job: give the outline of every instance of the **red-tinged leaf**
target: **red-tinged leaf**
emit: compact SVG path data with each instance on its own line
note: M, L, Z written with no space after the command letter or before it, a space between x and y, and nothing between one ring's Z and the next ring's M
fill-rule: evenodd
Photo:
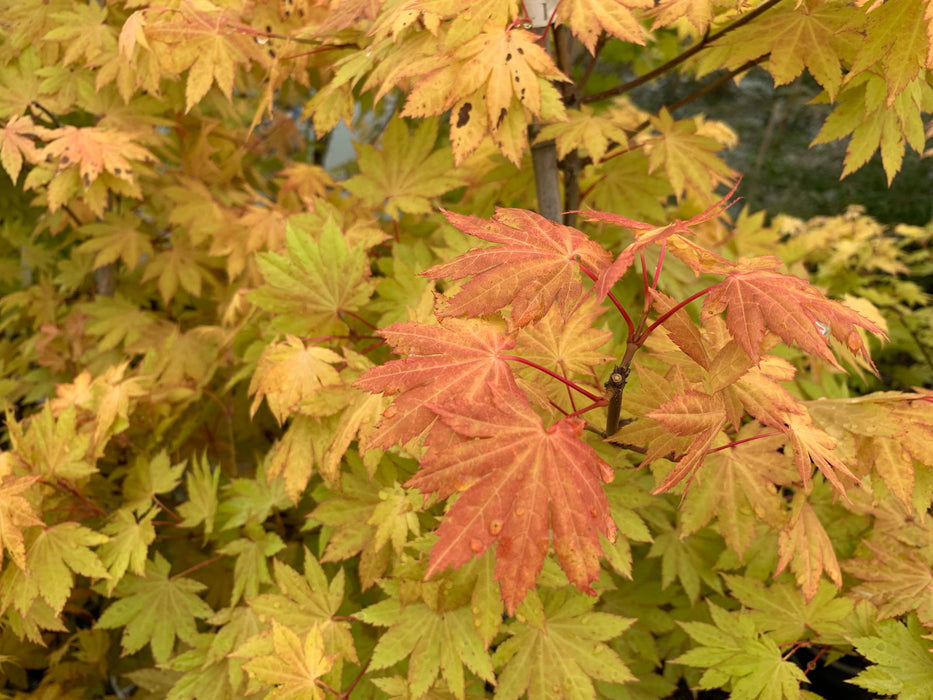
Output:
M724 281L714 286L704 301L703 314L707 317L726 311L726 323L730 333L755 363L760 360L763 352L762 343L768 330L773 332L789 345L795 344L802 349L825 360L836 367L841 367L829 347L830 335L846 345L853 354L869 359L868 351L858 332L859 327L883 337L884 333L880 327L857 312L838 302L826 298L814 287L800 278L761 268L750 269L743 259Z
M565 418L546 428L522 394L512 393L497 401L474 406L472 413L464 414L461 403L432 406L444 422L459 434L471 439L440 450L432 448L423 459L420 471L406 485L445 497L463 491L437 532L439 539L432 550L426 578L449 566L458 567L496 543L496 579L500 582L503 600L510 615L533 586L544 562L550 539L568 579L584 592L592 593L591 583L600 575L601 535L612 540L617 532L601 482L610 483L614 472L580 437L584 424L579 418Z
M842 585L841 572L830 538L809 503L803 498L803 494L797 495L790 521L780 533L778 543L779 559L775 575L779 574L789 565L807 601L812 600L818 591L821 575L825 572L828 577L839 589Z
M383 414L383 419L366 442L366 448L386 447L407 442L423 433L434 422L435 414L427 404L456 396L464 402L477 405L489 402L494 393L518 391L508 363L498 355L515 345L492 324L476 320L449 319L440 327L413 322L395 324L379 331L397 353L411 356L370 369L354 385L366 391L399 395Z
M38 517L29 501L20 494L37 481L37 477L16 477L6 474L0 481L0 565L5 550L16 565L25 572L26 568L26 553L22 528L43 525L43 521Z
M565 319L578 303L583 290L580 265L599 275L610 262L610 254L578 230L555 223L535 213L523 210L499 208L490 221L446 211L447 219L462 232L499 245L469 251L448 263L434 266L422 274L434 279L445 277L457 279L473 276L441 311L440 316L480 316L498 311L511 304L511 324L520 327L542 318L555 302Z
M598 299L604 298L613 286L624 274L634 261L638 253L651 245L664 243L670 238L678 238L683 235L692 235L692 227L714 219L735 203L733 196L739 184L738 180L732 190L720 200L699 214L685 221L678 219L663 227L607 212L591 211L577 211L588 221L597 221L627 228L633 231L636 239L624 249L617 258L600 276L595 289Z
M832 436L811 424L809 414L801 416L791 416L785 429L791 439L794 449L794 458L805 490L809 488L811 468L811 460L831 484L845 496L845 487L837 476L838 472L857 482L858 478L854 475L833 451L837 442Z
M693 390L689 390L676 396L649 413L647 416L657 421L671 433L683 436L694 436L692 442L676 466L656 488L653 493L662 493L671 489L685 478L691 477L702 464L705 457L712 445L713 440L726 423L725 408L721 397L717 395L709 395Z

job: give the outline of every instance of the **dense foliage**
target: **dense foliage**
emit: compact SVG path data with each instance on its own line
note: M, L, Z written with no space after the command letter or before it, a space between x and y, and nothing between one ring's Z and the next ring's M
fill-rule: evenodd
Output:
M899 172L906 150L925 151L924 115L933 108L933 6L929 1L551 0L277 0L0 0L0 400L6 415L0 464L0 675L5 697L120 698L656 698L718 688L737 698L801 698L813 669L846 656L865 667L852 682L876 693L923 699L933 687L933 522L933 356L928 293L929 230L881 226L859 211L805 222L743 210L722 152L737 143L729 124L676 111L757 65L782 86L809 72L832 109L815 142L848 139L843 177L879 153L889 181ZM629 98L640 87L680 74L692 88L650 113ZM340 163L338 140L350 127L356 158ZM620 64L632 74L625 83L605 69Z

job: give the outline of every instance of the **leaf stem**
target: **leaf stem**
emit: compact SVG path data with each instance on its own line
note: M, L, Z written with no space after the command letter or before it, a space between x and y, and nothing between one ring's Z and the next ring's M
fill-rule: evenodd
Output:
M534 368L561 382L567 386L579 392L594 402L601 401L600 397L588 391L574 382L563 377L555 372L532 361L519 356L499 354L499 358L518 362Z
M714 285L698 292L683 300L663 314L643 332L638 336L637 341L639 344L643 343L645 338L649 335L675 313L680 310L693 301L709 293L716 285Z
M201 568L202 568L222 559L224 555L217 555L201 562L169 578L172 582L187 575Z
M778 431L767 433L765 433L734 441L720 447L708 450L707 454L712 454L712 453L735 447L741 444L765 438L784 435Z
M628 338L630 339L634 336L635 328L632 319L621 304L610 291L607 296L617 309L625 321L628 331ZM591 280L595 282L598 280L598 276L592 271L582 264L578 263L580 268Z

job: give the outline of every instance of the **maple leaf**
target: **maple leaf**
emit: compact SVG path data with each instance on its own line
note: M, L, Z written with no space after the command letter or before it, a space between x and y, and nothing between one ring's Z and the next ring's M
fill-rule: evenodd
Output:
M675 467L656 488L654 493L661 493L669 490L685 478L691 476L701 465L714 440L726 423L725 408L721 397L717 394L710 395L694 390L689 390L674 397L646 415L673 434L683 436L692 436L692 442Z
M444 399L454 392L465 402L480 403L489 401L494 393L516 391L517 387L507 362L499 354L514 348L514 342L492 324L476 320L448 319L440 327L416 323L398 323L379 331L396 353L410 355L403 359L391 361L368 370L356 383L357 387L367 391L398 395L384 413L382 420L365 443L366 447L387 447L404 443L418 436L434 422L435 414L428 404Z
M811 600L806 600L798 588L790 584L774 584L768 587L761 581L754 578L729 575L723 575L731 594L747 609L758 631L770 633L778 643L788 643L815 636L819 638L839 636L844 633L843 620L853 611L854 603L851 599L837 597L837 590L826 581L821 581L816 595Z
M923 0L907 0L899 3L873 3L862 7L867 17L854 18L852 24L861 27L863 34L858 41L858 48L846 79L851 80L866 71L878 73L886 86L888 106L933 60L933 49L931 45L931 18L928 3Z
M778 541L779 559L775 575L780 574L789 564L807 601L811 601L818 592L821 576L824 572L838 589L842 584L842 576L832 543L822 524L811 506L805 499L804 494L798 493L795 497L789 522L780 532Z
M185 577L169 577L170 563L157 551L154 559L147 562L145 577L129 574L118 584L115 593L119 599L108 607L97 621L97 628L108 629L123 628L121 643L125 654L133 654L148 643L157 662L163 663L171 656L176 637L193 644L198 634L195 620L210 617L213 611L197 594L207 588L204 584Z
M594 164L598 164L605 156L611 142L624 147L628 141L627 133L609 113L597 113L587 105L582 105L579 110L569 110L567 122L547 125L538 133L536 143L553 139L556 144L558 159L562 159L569 153L584 147Z
M807 681L807 677L794 663L785 659L782 652L773 639L758 632L751 616L743 612L728 612L708 602L713 623L695 622L680 622L681 627L697 642L696 646L672 661L676 663L706 669L699 681L699 688L719 688L731 681L732 697L769 700L795 699L800 697L800 683Z
M82 5L78 4L69 10L51 13L57 26L43 36L43 40L60 42L65 50L61 60L63 65L69 65L83 57L87 65L93 66L100 65L103 59L117 49L117 32L115 27L106 24L108 11L106 6Z
M590 611L596 600L566 589L545 593L543 604L533 592L519 608L522 616L508 625L507 631L511 636L498 646L493 660L503 667L498 678L496 697L505 700L516 700L526 693L532 698L563 697L595 700L596 696L593 680L621 684L636 680L634 675L606 641L619 637L634 621L607 613ZM532 609L532 601L536 604L537 610Z
M0 565L5 550L16 565L26 572L26 554L22 528L45 525L37 515L31 503L20 494L38 481L36 477L15 477L6 473L0 480Z
M29 116L15 116L7 121L0 132L0 162L14 184L17 182L24 161L34 163L40 160L40 149L35 142L35 138L47 138L51 131L40 126L35 125Z
M367 206L383 208L392 218L399 218L402 213L421 214L428 213L432 208L432 200L464 184L464 180L456 174L450 152L445 149L434 150L438 130L437 119L426 119L411 133L403 119L398 118L391 120L383 135L381 150L367 144L356 144L357 160L361 173L343 182L345 188L363 199Z
M614 471L581 439L583 421L567 417L546 428L521 393L499 394L492 403L474 404L465 409L462 404L432 404L432 409L454 432L471 439L442 449L430 448L422 461L420 471L405 485L446 498L462 490L437 532L439 539L432 549L426 578L449 566L457 568L496 543L496 578L500 583L507 611L511 614L534 583L543 565L550 539L568 579L583 591L592 592L591 583L599 576L600 535L613 540L616 529L609 512L608 500L601 484L611 482Z
M142 257L152 255L153 249L150 237L147 233L139 230L139 218L126 216L121 217L108 212L103 221L87 224L81 227L81 232L91 236L76 248L77 252L95 254L94 267L99 268L119 260L123 261L130 270L134 270Z
M872 557L847 559L843 564L844 570L862 580L852 591L859 596L870 596L881 617L896 617L915 611L923 624L929 626L933 621L933 568L928 554L921 548L911 547L899 541L887 538L879 543L864 542Z
M26 551L25 568L7 567L0 578L0 609L5 609L11 604L24 615L28 614L37 598L47 604L53 619L61 613L71 593L75 574L107 580L111 577L97 555L90 548L108 541L109 537L72 522L65 522L43 529L34 529L27 532L25 538Z
M617 258L599 274L599 270L592 270L600 275L595 288L597 299L603 299L633 263L637 255L650 245L664 244L671 240L681 240L682 235L692 235L692 228L716 218L735 203L733 196L740 182L736 182L731 191L718 201L702 212L685 221L678 219L665 226L660 227L648 222L639 221L613 213L588 210L577 211L588 221L602 222L630 229L635 236L635 240L624 248ZM713 270L702 270L709 273Z
M398 542L406 538L409 527L418 527L415 499L421 499L421 495L411 491L408 496L410 506L405 509L405 516L386 523L374 522L376 509L383 501L382 495L391 496L395 504L399 504L397 468L384 459L371 477L367 472L361 460L349 452L346 459L351 469L341 472L340 491L334 494L325 491L309 518L324 525L329 536L321 562L341 561L359 555L359 577L363 590L372 586L383 574L393 552L392 548L384 546L390 541ZM382 523L382 546L376 547L375 532ZM405 530L404 536L394 533ZM393 509L383 506L383 512Z
M323 640L320 630L316 627L309 631L302 639L294 632L274 619L272 625L273 653L251 659L243 665L243 669L259 682L274 688L266 697L281 700L322 700L325 696L324 689L318 685L317 679L328 672L333 664L333 657L325 654Z
M59 173L76 168L86 188L106 171L115 177L130 182L134 182L134 162L138 164L156 159L148 150L136 143L137 134L112 128L98 127L78 127L67 125L48 132L49 142L42 151L43 157L57 159Z
M159 511L155 506L139 518L134 513L132 508L122 507L114 513L102 529L103 534L110 536L110 540L101 544L97 551L102 562L109 572L111 577L106 583L105 589L110 596L127 571L140 576L144 575L149 545L154 541L156 535L153 520Z
M713 43L712 50L722 49L726 60L718 65L733 69L762 56L769 56L765 65L774 79L775 85L783 85L792 82L807 68L816 81L827 91L830 100L834 99L844 80L839 58L849 53L848 48L858 42L858 55L863 54L864 38L854 34L849 24L853 18L853 9L845 4L827 3L813 6L801 4L795 6L781 5L771 9L758 19L727 34Z
M762 355L762 345L767 329L776 334L788 345L794 345L825 360L837 368L841 368L829 346L829 336L841 341L853 354L869 359L868 351L857 329L862 328L885 338L880 327L849 307L825 297L805 280L773 271L778 261L765 259L754 260L742 259L723 281L713 286L703 302L704 319L726 311L726 324L730 333L753 361L758 362Z
M286 228L287 257L272 252L258 255L258 264L267 284L250 293L249 298L258 305L277 314L271 324L277 329L300 336L313 327L318 334L346 335L347 327L340 316L345 312L355 312L368 302L376 283L370 280L370 271L366 252L362 246L351 246L333 220L328 220L317 239L291 225Z
M701 200L709 201L709 193L713 192L717 185L735 177L736 173L720 158L714 154L724 148L722 143L701 131L701 122L694 118L675 121L665 107L657 116L651 118L651 124L659 134L657 140L651 140L649 152L650 172L663 168L676 196L682 199L688 192Z
M454 696L462 700L465 696L463 666L467 666L473 673L490 683L495 683L495 675L491 661L477 630L469 606L446 611L437 611L420 602L402 607L397 598L391 598L354 613L354 617L370 624L390 628L379 638L369 665L375 670L391 667L404 658L408 658L408 684L412 697L420 697L429 690L439 676L443 677Z
M220 469L212 469L205 455L199 459L195 458L185 474L185 490L189 499L177 507L177 512L182 518L181 527L192 528L203 522L204 526L204 541L208 539L213 531L218 502L217 496L220 474Z
M286 546L277 534L263 531L257 524L249 524L246 529L247 537L235 540L218 549L218 553L230 556L236 556L233 575L234 582L230 605L235 606L242 596L248 600L257 595L261 584L271 582L267 560Z
M911 614L905 624L895 620L884 620L878 623L876 635L852 637L856 650L873 663L849 682L880 695L916 700L924 700L933 697L933 659L926 629L919 624L916 617Z
M742 558L755 539L757 523L761 520L775 528L781 526L783 514L782 502L777 485L793 481L794 475L788 458L779 451L785 440L780 435L740 442L761 433L762 425L749 422L736 436L737 446L705 455L702 472L698 472L684 498L681 516L681 526L684 536L699 531L711 518L716 517L719 531L728 546Z
M633 13L633 9L653 8L655 4L653 0L563 0L557 4L554 22L567 24L571 30L590 52L594 53L597 41L603 31L607 32L626 42L645 45L645 32L638 19Z
M329 581L321 566L309 551L304 549L304 575L277 560L273 559L274 577L278 592L263 593L248 599L249 607L264 621L274 619L299 634L305 634L316 628L322 633L325 649L336 652L335 664L339 665L341 659L357 662L350 622L338 618L338 611L344 601L345 577L343 568L338 569L334 577Z
M305 348L305 343L295 336L287 335L285 341L267 346L260 357L249 387L249 393L255 395L250 411L252 417L264 397L280 426L294 412L302 412L303 404L312 400L323 387L342 385L338 371L332 366L343 361L341 356L329 349L313 346Z
M402 115L420 117L432 116L450 110L451 136L455 160L459 164L476 149L484 135L488 132L505 155L517 166L527 145L525 111L551 121L562 121L565 117L565 109L557 91L549 80L568 80L556 67L548 54L537 42L537 37L530 32L489 23L484 30L456 48L450 60L421 74L410 93Z
M523 210L499 208L490 221L445 211L448 220L462 232L498 245L471 250L449 262L434 266L422 274L433 279L473 277L438 311L441 317L486 315L511 305L510 323L514 326L524 326L543 317L555 302L565 319L578 304L583 290L580 265L597 275L609 264L610 254L578 230L551 221L535 213Z

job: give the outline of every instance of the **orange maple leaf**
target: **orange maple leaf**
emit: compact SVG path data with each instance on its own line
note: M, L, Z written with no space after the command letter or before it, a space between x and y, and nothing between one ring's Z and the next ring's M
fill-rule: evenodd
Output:
M762 345L767 329L773 332L789 345L795 344L806 352L817 356L842 369L829 347L830 335L845 344L852 353L870 362L869 354L857 329L861 327L881 337L886 336L880 327L851 308L825 297L805 280L762 267L755 262L743 258L721 283L714 285L704 301L703 314L705 318L725 311L728 331L756 363L762 358Z
M45 157L58 158L58 167L60 171L76 165L86 188L105 171L121 179L132 182L134 178L134 169L131 161L142 162L155 160L154 156L146 149L134 142L132 134L114 129L98 127L76 127L67 125L47 133L52 139L42 152Z
M494 325L476 320L449 319L440 327L415 322L394 324L379 331L397 353L411 356L369 369L354 385L366 391L399 395L383 414L383 419L366 442L366 448L385 447L404 443L419 436L434 422L435 412L427 405L456 394L462 401L474 404L489 403L494 393L518 391L509 364L498 355L514 347L514 341L500 333Z
M439 539L432 550L426 578L449 566L458 567L496 543L495 579L499 581L507 611L511 614L534 585L544 562L550 539L568 579L584 592L594 593L590 584L600 575L601 535L613 541L617 529L610 515L608 500L601 484L613 480L613 471L588 444L579 439L585 425L582 419L567 417L546 428L521 392L499 395L495 401L471 405L471 413L464 413L463 403L432 404L431 409L465 441L428 450L419 472L405 485L446 497L463 490L437 532Z
M818 591L821 574L825 572L838 589L842 584L841 570L830 539L823 526L810 504L799 493L796 499L790 521L779 534L778 548L780 556L775 575L780 574L789 564L807 601L812 600Z
M603 271L599 278L595 289L598 299L604 298L613 286L624 274L634 261L637 254L651 245L665 243L671 238L679 239L683 235L691 235L693 227L714 219L738 201L732 198L739 184L738 180L730 192L717 202L699 214L687 220L678 219L663 227L659 227L653 224L632 219L614 213L595 211L578 211L586 220L606 223L631 229L636 239L622 251L614 262ZM688 253L686 262L692 266L693 258ZM718 261L724 264L725 258ZM709 273L714 270L702 270Z
M551 221L535 213L524 210L499 208L490 221L446 211L447 219L464 233L499 245L471 250L448 263L437 265L425 271L422 275L435 279L444 277L456 279L474 276L439 312L440 316L478 316L495 312L511 304L510 320L513 326L522 327L543 317L555 302L565 319L579 302L583 290L580 265L597 275L609 264L610 254L578 230Z

